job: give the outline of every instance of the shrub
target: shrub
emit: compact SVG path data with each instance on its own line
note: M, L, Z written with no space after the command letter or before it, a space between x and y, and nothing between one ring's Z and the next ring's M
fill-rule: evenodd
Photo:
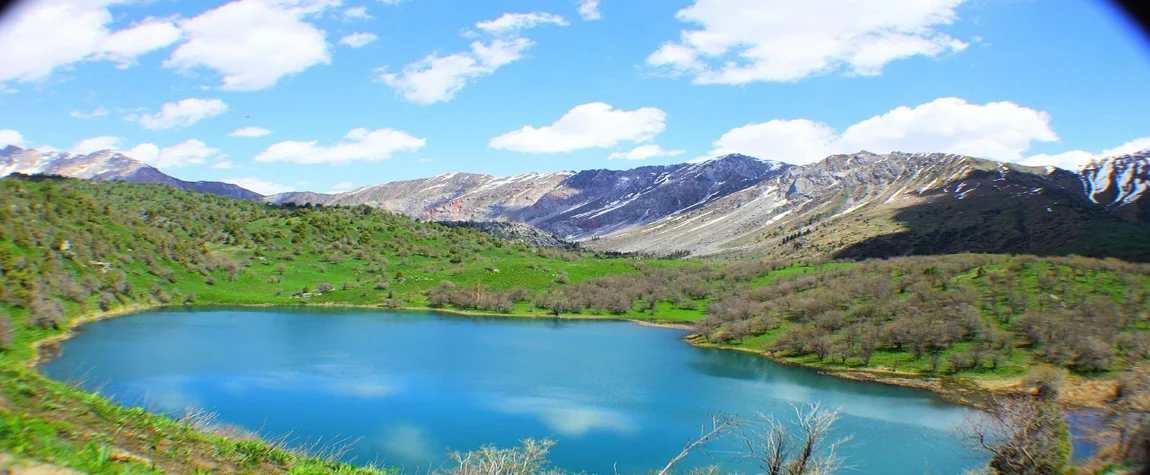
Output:
M335 288L333 284L324 282L316 286L315 292L320 294L330 292L334 290Z
M7 314L3 313L0 313L0 349L5 351L11 348L15 337L10 320Z
M63 310L59 303L53 300L35 299L29 306L28 310L30 314L29 323L33 326L39 327L45 329L58 329L65 321Z

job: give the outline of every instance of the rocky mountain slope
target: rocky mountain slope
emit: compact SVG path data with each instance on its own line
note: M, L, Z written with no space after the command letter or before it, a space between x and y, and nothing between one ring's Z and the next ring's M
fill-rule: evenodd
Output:
M588 243L591 247L624 251L687 250L695 254L751 254L790 257L828 256L853 258L962 252L1012 252L1040 254L1080 254L1150 259L1150 227L1139 217L1141 201L1130 190L1145 190L1146 160L1107 160L1095 177L1118 176L1117 183L1105 188L1103 178L1088 179L1091 169L1077 173L1050 167L1025 167L956 155L895 153L879 155L862 152L850 155L834 155L814 164L790 168L784 173L701 208ZM1128 192L1113 193L1114 187ZM1119 171L1110 174L1105 166Z
M1076 172L1049 167L1027 167L950 154L861 153L832 156L811 165L795 166L735 154L702 163L643 167L625 171L595 170L498 178L485 175L449 174L427 179L382 184L334 195L294 193L269 197L274 202L341 204L371 204L428 220L501 221L527 223L565 239L582 241L592 249L659 254L686 252L696 255L733 255L866 257L959 252L1016 252L1150 258L1150 204L1143 204L1150 177L1150 150L1134 154L1100 160Z
M207 181L189 182L172 177L145 163L134 159L114 150L107 150L86 154L78 154L51 152L41 152L34 149L24 149L13 145L0 149L0 177L14 173L27 174L45 174L87 179L108 180L118 180L143 183L157 183L170 185L182 189L244 199L259 199L261 195L233 184Z
M1098 203L1128 219L1144 222L1150 222L1150 201L1146 201L1150 194L1145 193L1150 186L1150 149L1132 154L1105 158L1090 164L1083 168L1080 175L1084 194L1094 203Z
M370 186L340 194L288 193L267 197L273 203L348 205L366 204L381 207L425 220L452 221L505 221L526 223L569 240L588 239L651 223L671 215L699 208L785 171L790 165L738 155L731 155L702 163L642 167L624 171L592 170L577 172L536 173L499 178L488 175L451 173L427 179L402 181Z

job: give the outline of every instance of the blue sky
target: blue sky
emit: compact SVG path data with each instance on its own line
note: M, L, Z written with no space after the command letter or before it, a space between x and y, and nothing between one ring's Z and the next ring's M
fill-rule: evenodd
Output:
M83 153L112 146L182 179L232 181L264 193L291 190L329 191L456 171L504 174L675 163L736 152L793 163L810 163L831 154L859 151L952 152L1035 165L1078 166L1097 156L1150 148L1150 89L1150 47L1134 26L1102 0L505 0L239 0L234 2L87 0L30 0L0 21L0 142Z

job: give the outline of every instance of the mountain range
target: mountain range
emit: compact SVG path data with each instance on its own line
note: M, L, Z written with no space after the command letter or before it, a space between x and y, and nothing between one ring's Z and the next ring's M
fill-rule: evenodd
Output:
M697 163L641 167L628 170L588 170L576 172L535 173L506 177L454 172L430 178L383 183L336 194L294 192L265 196L222 182L184 182L113 150L80 155L39 152L10 147L0 150L0 173L46 173L86 178L169 184L180 188L278 204L371 205L429 221L464 221L525 223L592 249L659 254L853 258L961 252L1029 253L1043 255L1077 254L1150 260L1150 150L1097 160L1076 172L1052 167L1029 167L952 154L860 153L829 156L818 162L800 166L735 154Z
M236 185L228 183L207 181L188 182L172 177L145 163L113 150L105 150L87 154L77 154L57 152L43 152L33 149L25 149L10 145L0 150L0 176L18 173L27 175L38 174L56 175L87 179L114 180L142 183L156 183L170 185L182 189L243 199L260 199L261 195Z

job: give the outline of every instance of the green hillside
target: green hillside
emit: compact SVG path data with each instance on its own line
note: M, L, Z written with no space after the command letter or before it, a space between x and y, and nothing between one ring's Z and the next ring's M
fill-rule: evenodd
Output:
M720 262L607 258L504 242L475 231L421 222L368 207L284 207L180 191L166 186L34 177L0 178L0 377L0 451L98 473L193 472L219 466L223 473L376 473L283 450L197 420L177 421L117 406L105 399L47 379L33 369L36 342L52 342L80 318L159 305L262 304L360 305L387 308L431 308L537 317L630 318L692 325L698 334L693 343L742 349L812 366L1009 384L1018 382L1037 366L1065 368L1076 381L1103 381L1143 364L1150 355L1150 265L1084 258L960 254L857 262L756 260Z

